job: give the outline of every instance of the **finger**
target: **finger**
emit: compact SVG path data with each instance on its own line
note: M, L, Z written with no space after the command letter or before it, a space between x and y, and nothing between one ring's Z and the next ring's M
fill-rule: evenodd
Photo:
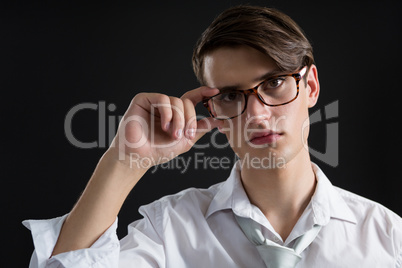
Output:
M210 97L219 93L219 90L215 88L211 88L204 86L198 88L197 89L191 90L182 95L181 99L188 99L192 102L194 106L198 103L202 101L204 99L208 97Z
M161 123L161 128L166 131L168 131L170 127L171 121L173 116L173 112L172 112L170 99L167 95L156 93L141 93L136 96L133 101L139 106L150 113L153 117L159 115Z
M196 113L195 108L192 102L188 99L182 99L184 110L185 128L185 132L184 130L185 136L189 139L194 139L197 127Z
M207 133L211 131L213 129L217 127L222 127L224 123L223 120L218 120L211 117L206 117L198 121L197 122L197 128L195 136L193 140L194 144L196 142Z
M184 111L183 104L182 100L176 97L170 97L171 109L173 115L172 118L171 132L173 137L177 139L180 139L183 135L185 124Z

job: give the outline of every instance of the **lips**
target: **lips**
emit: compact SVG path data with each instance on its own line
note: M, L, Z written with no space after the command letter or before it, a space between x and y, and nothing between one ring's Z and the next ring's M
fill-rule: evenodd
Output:
M272 144L276 142L279 138L280 139L282 134L281 133L269 130L263 130L265 131L260 131L252 133L252 134L250 137L249 142L256 145L268 144Z

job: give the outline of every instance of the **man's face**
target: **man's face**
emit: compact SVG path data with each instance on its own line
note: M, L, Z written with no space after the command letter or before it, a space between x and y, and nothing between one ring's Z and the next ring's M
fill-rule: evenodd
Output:
M247 108L241 116L225 121L220 131L226 134L232 148L241 159L250 158L274 158L279 161L289 162L302 152L307 153L307 138L309 129L308 125L308 108L314 105L318 96L318 82L315 66L313 66L314 71L309 71L307 87L303 79L299 84L299 94L296 100L286 105L272 107L265 105L254 95L250 95L247 102ZM250 47L244 46L237 47L225 47L214 50L205 57L204 74L206 85L212 88L235 87L239 90L245 90L253 87L261 82L260 78L269 73L284 74L279 71L275 62L269 57ZM315 84L311 84L311 79L315 80ZM315 89L317 94L313 94Z

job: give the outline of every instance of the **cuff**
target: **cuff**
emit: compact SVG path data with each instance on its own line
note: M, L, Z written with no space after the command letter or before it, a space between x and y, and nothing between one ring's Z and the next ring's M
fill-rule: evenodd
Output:
M50 257L56 243L63 224L68 214L64 215L65 216L47 220L27 220L22 222L23 225L31 231L35 250L32 257L30 267L36 267L40 268L47 267L90 267L96 263L104 264L104 267L117 267L120 245L116 234L117 224L117 218L115 221L95 243L89 248L72 251L63 253Z

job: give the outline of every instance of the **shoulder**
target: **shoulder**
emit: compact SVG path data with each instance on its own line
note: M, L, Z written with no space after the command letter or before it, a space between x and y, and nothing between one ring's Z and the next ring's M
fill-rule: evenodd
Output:
M357 226L361 232L359 233L369 236L374 236L381 237L381 243L387 244L387 240L395 251L394 254L402 254L402 218L397 214L379 203L348 191L337 187L335 187L351 210L356 218Z
M355 215L358 221L367 220L383 221L385 225L391 224L398 226L402 229L402 218L397 214L392 211L379 203L346 190L342 189L338 187L334 187L336 191L340 194Z
M225 182L220 182L206 189L200 188L189 188L172 195L168 195L161 198L149 204L140 207L140 213L143 215L151 213L154 214L163 214L167 215L173 213L185 213L188 215L195 214L199 217L199 214L205 214L212 200L223 184Z

